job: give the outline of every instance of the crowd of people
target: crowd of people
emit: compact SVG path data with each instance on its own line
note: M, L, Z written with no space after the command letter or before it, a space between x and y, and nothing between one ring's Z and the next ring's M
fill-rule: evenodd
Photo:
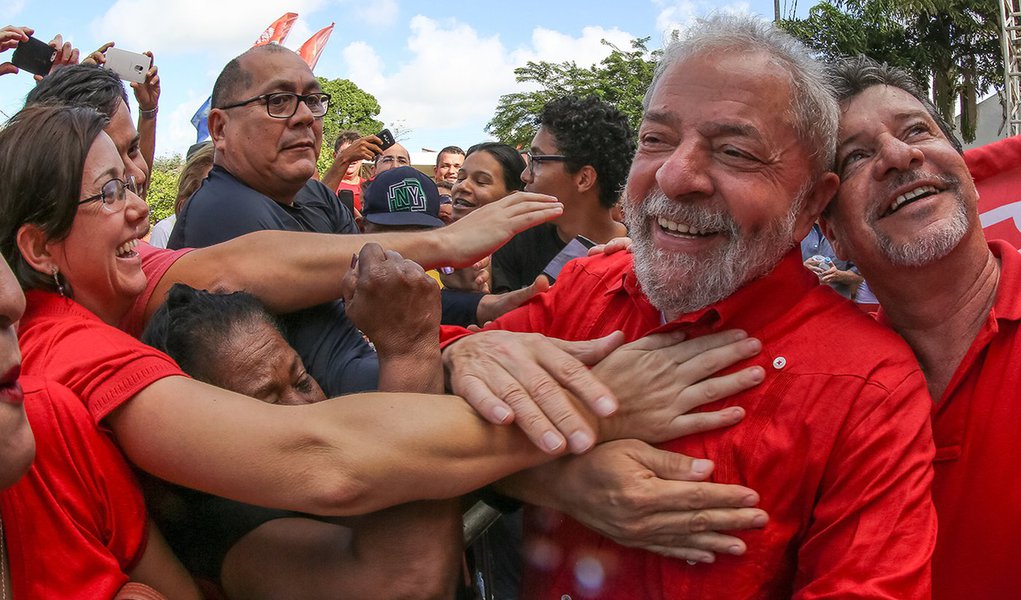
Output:
M537 131L528 150L490 141L442 148L431 175L413 167L407 148L375 136L343 131L333 146L334 164L320 176L317 164L330 99L299 55L279 45L257 46L226 63L212 90L208 141L189 150L173 216L151 230L145 197L154 151L160 82L156 65L132 87L141 114L133 121L124 83L103 66L109 43L87 56L54 38L55 62L0 131L0 590L5 598L331 598L1003 598L1021 585L1008 545L1021 527L1013 472L1021 457L1011 433L1021 374L1009 366L1021 350L1021 258L1013 246L983 237L975 188L952 130L908 75L860 56L824 65L789 35L753 17L717 16L698 21L663 49L635 133L619 110L597 98L555 98L536 115ZM485 536L465 547L462 511L477 500L505 513ZM0 29L0 53L28 40L31 28Z

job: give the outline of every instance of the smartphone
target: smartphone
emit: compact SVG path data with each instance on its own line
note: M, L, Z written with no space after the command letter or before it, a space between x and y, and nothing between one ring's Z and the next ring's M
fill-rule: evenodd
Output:
M583 236L578 235L561 250L542 271L551 284L555 282L561 271L570 260L586 256L589 249L596 245L593 241Z
M342 189L337 192L338 198L342 205L346 207L353 216L355 211L354 204L354 195L352 190L348 189Z
M394 145L396 142L392 134L389 129L384 129L375 135L380 139L382 143L380 147L381 150L385 150Z
M151 66L151 58L146 55L122 50L112 46L105 53L106 57L105 68L114 72L122 79L138 83L143 83L147 72Z
M11 61L13 65L30 73L44 76L48 74L56 57L57 50L46 43L34 37L30 37L27 41L19 43L11 57Z

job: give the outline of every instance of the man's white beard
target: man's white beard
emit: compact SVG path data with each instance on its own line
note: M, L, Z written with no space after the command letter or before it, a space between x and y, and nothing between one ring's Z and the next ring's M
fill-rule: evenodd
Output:
M789 213L752 238L742 235L737 225L726 211L690 202L669 200L658 188L637 203L625 197L622 205L626 224L633 242L631 248L634 258L634 269L642 290L652 304L671 318L700 309L728 297L745 284L769 272L794 244L792 238L795 221L802 207L808 186L796 196ZM717 232L730 238L726 244L702 255L692 255L668 252L655 247L653 242L652 227L658 227L654 217L663 217L676 222L688 224L700 230Z

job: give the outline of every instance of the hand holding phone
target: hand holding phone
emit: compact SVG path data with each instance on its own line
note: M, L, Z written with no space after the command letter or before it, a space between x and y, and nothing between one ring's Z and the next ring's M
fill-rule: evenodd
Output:
M152 63L152 58L144 54L130 52L114 47L110 47L105 51L106 59L102 67L114 72L122 79L137 83L143 83L147 73Z
M396 143L395 139L393 135L389 129L384 129L375 135L382 141L380 148L383 151L391 147Z
M30 28L10 25L0 28L0 53L15 48L22 42L27 41L34 31ZM0 58L0 75L18 72L18 68L10 62L4 62Z
M12 56L11 63L18 68L40 76L48 74L57 55L57 50L41 40L30 36L27 41L19 43Z

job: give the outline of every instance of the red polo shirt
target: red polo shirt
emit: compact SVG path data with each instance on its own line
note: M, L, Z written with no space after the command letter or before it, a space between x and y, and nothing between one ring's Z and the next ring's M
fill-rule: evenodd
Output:
M992 241L988 246L1000 260L1002 268L995 302L986 320L933 411L933 432L937 447L933 493L940 524L938 541L933 560L933 596L939 600L1017 598L1021 591L1021 569L1015 544L1021 535L1021 443L1018 438L1021 421L1021 337L1018 332L1021 319L1021 258L1015 248L1003 241Z
M770 274L747 285L727 299L661 326L661 313L642 296L627 253L572 261L550 291L492 324L496 328L535 332L570 340L592 339L621 329L630 341L657 331L681 328L691 337L730 328L741 328L763 341L763 353L737 367L759 364L767 370L766 381L755 388L704 408L709 411L740 404L748 413L743 422L733 428L677 439L663 446L671 450L716 461L713 481L742 484L758 491L771 522L762 530L738 532L749 548L743 557L720 555L714 565L696 565L616 544L563 515L530 509L526 523L526 557L542 556L545 560L527 563L522 598L605 598L609 599L833 597L928 598L930 590L930 559L936 533L936 520L930 497L933 449L929 417L931 405L918 364L904 341L823 285L802 266L799 253L792 250Z

